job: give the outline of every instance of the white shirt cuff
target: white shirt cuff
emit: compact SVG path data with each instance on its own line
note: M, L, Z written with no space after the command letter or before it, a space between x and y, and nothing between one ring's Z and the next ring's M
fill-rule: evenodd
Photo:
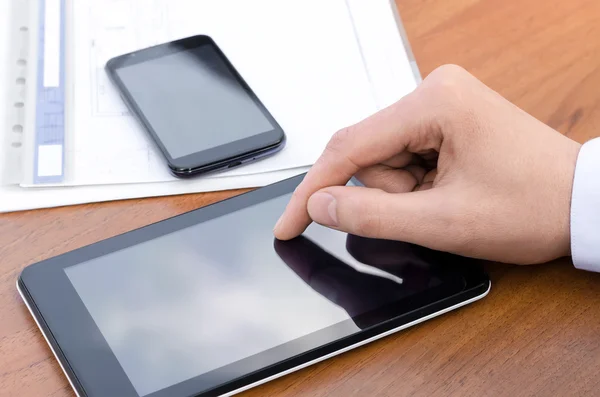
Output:
M576 268L589 271L600 272L600 137L586 143L581 147L576 166L573 186L571 206L571 248L573 262Z

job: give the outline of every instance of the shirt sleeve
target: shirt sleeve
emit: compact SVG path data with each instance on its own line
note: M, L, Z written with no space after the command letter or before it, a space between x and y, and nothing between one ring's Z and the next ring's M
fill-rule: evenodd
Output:
M571 248L573 262L576 268L589 271L600 272L600 138L596 138L584 144L581 148L578 157L575 171L572 195L571 208Z

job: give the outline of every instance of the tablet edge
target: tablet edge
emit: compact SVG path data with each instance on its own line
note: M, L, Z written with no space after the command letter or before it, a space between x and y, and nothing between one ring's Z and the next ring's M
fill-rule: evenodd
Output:
M318 363L329 359L388 336L395 333L419 324L444 314L475 302L487 296L491 289L491 281L489 281L488 288L484 293L459 303L413 321L351 345L339 350L302 364L266 378L221 395L221 397L229 397L290 374ZM59 358L55 350L47 336L44 329L42 328L29 303L25 297L17 279L16 286L19 293L28 310L62 370L76 396L81 397L76 388L72 380Z

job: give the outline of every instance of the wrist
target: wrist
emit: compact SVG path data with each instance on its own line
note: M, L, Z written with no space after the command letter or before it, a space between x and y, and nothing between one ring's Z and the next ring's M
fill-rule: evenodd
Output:
M539 170L546 173L547 180L543 183L549 191L539 195L540 205L547 208L548 213L544 224L551 232L546 234L547 240L545 244L547 251L544 256L544 261L571 256L571 221L572 201L577 162L582 145L566 137L554 151L554 160L551 164L553 169ZM541 229L539 233L543 235L549 231ZM550 205L544 205L544 201Z
M570 148L570 155L567 157L565 165L565 181L567 188L565 193L568 200L567 210L563 213L566 220L563 232L562 230L564 248L562 257L572 256L572 247L571 240L572 242L571 220L573 195L573 191L578 158L582 147L582 145L577 142L573 141L572 148Z

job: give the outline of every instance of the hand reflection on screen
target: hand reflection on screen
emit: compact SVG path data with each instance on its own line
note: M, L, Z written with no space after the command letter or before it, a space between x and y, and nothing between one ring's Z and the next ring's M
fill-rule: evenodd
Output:
M431 267L416 251L417 247L402 242L378 240L348 235L346 241L346 250L359 262L384 271L393 276L388 278L359 271L334 256L303 235L288 241L275 240L274 247L281 259L305 282L313 289L337 305L344 309L360 328L364 328L372 324L374 319L370 317L361 322L361 315L395 302L428 288L431 279ZM381 320L385 320L386 313L382 313ZM402 284L396 279L402 278Z

